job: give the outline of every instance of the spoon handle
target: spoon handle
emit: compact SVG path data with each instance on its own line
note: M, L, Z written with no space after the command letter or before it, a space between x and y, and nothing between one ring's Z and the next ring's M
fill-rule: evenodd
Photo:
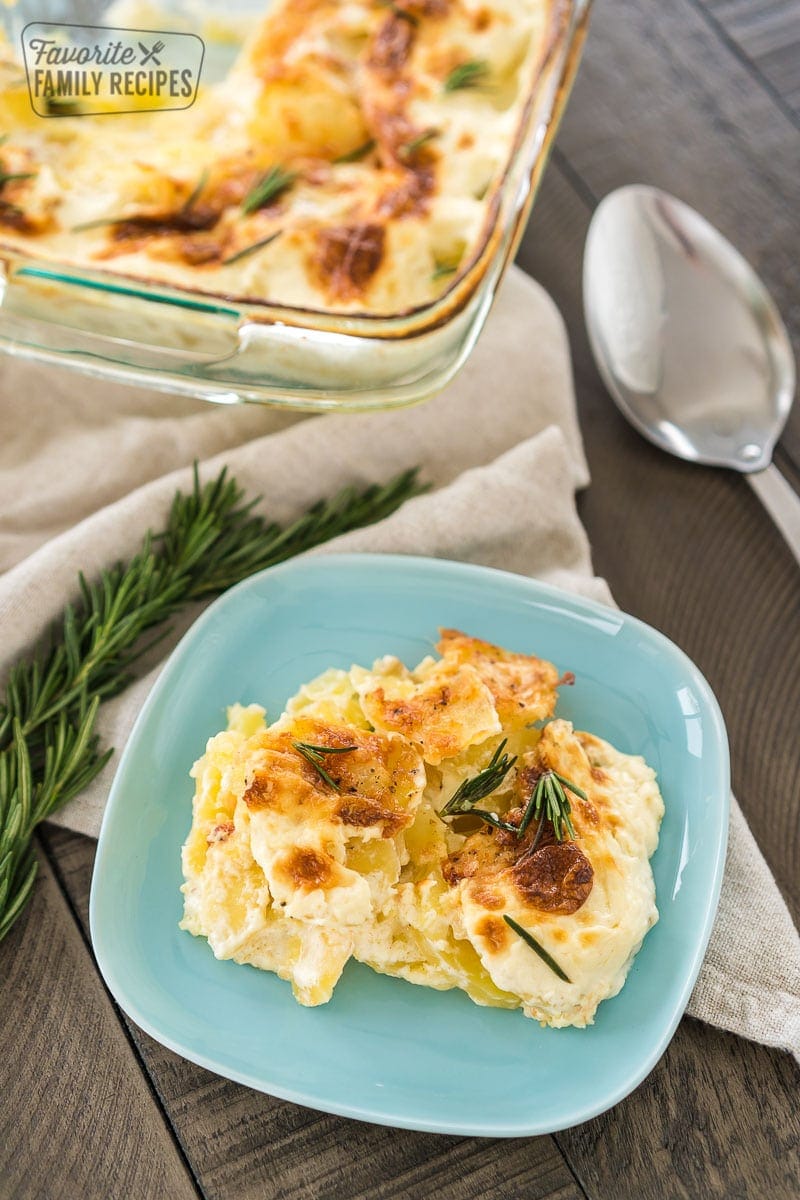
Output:
M763 471L746 474L747 479L773 521L782 534L796 560L800 565L800 497L792 488L774 464L770 463Z

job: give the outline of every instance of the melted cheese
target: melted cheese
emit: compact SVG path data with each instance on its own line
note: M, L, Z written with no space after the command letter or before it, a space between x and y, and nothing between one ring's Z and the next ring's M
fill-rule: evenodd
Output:
M540 729L521 720L551 713L559 675L552 664L447 630L439 643L442 659L427 658L412 671L392 657L348 671L330 670L302 687L279 720L267 728L261 708L233 706L228 729L213 738L193 771L197 783L191 830L183 850L185 910L182 927L208 940L215 954L269 970L290 981L299 1002L312 1005L327 1001L350 956L378 971L439 989L460 987L479 1004L522 1009L526 1015L553 1026L590 1024L599 1003L621 989L634 955L657 916L650 858L656 847L663 805L653 772L641 758L624 755L602 740L555 718ZM468 815L447 823L438 814L460 785L485 767L502 743L516 761L484 806L511 827L501 832ZM538 777L550 769L584 792L570 794L575 839L558 840L549 822L514 833ZM529 932L568 978L563 981L504 920L507 915ZM316 746L316 762L301 750Z
M2 170L31 176L0 187L0 241L46 259L199 291L333 311L396 314L430 302L475 258L491 224L499 188L557 21L555 0L401 0L389 6L367 0L277 0L247 41L227 79L204 90L190 110L41 119L30 111L21 65L0 60L0 130L9 136L0 149ZM255 185L276 166L287 173L287 184L257 209L245 203ZM478 86L451 89L452 71L479 62Z

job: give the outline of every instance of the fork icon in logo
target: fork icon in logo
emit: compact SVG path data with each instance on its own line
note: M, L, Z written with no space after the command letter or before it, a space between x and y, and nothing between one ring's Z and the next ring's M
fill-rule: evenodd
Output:
M151 61L157 66L161 65L160 59L156 56L166 48L163 41L157 40L150 49L142 42L138 42L139 48L142 52L141 65L145 65Z

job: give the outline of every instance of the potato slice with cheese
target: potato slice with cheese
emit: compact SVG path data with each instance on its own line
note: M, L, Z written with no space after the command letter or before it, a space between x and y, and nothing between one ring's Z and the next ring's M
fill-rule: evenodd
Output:
M501 727L490 690L472 666L430 661L423 664L412 674L395 661L384 664L377 675L354 668L352 672L364 713L376 729L401 734L418 748L426 762L435 765L500 731Z
M468 636L454 629L443 629L437 648L445 664L468 665L474 668L491 692L497 713L505 730L516 728L551 716L555 710L559 674L553 664L537 657L511 653L485 641Z

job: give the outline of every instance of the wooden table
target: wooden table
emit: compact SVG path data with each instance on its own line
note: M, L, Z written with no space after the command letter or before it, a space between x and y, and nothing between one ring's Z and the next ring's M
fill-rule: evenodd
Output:
M578 398L594 484L579 500L599 571L608 578L620 605L666 632L696 660L719 696L731 735L735 790L795 917L800 909L800 594L798 569L744 480L726 472L687 466L650 447L626 426L606 397L590 357L580 310L581 249L592 210L607 190L634 180L664 186L698 208L736 242L764 276L800 345L800 293L796 263L800 246L800 9L788 0L598 0L581 74L519 260L549 289L565 316L571 337ZM790 1058L685 1018L663 1060L639 1089L605 1116L558 1135L505 1142L418 1134L364 1125L293 1106L220 1079L163 1049L126 1020L111 1001L93 964L86 921L94 842L49 828L40 837L42 869L34 903L0 948L0 1197L4 1200L193 1200L197 1197L234 1197L239 1200L437 1197L442 1200L714 1197L795 1200L800 1194L800 1133L796 1068ZM800 490L800 405L778 447L777 464Z

